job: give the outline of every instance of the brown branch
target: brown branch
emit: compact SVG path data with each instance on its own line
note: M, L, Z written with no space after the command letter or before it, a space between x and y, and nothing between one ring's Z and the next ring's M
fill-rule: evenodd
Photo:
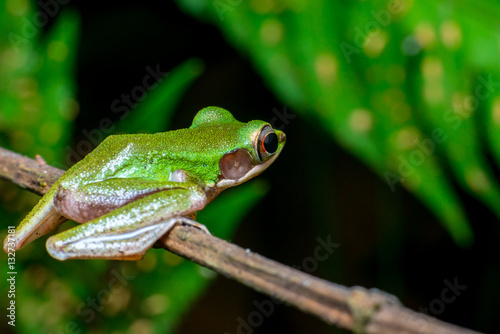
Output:
M387 294L358 287L349 288L323 280L268 259L194 228L183 226L177 226L161 240L165 248L190 260L207 267L225 276L238 281L249 287L272 297L271 301L275 303L282 301L314 315L329 323L358 332L373 333L441 333L445 334L460 333L478 333L473 331L458 327L408 309L397 303L391 301ZM33 160L10 151L0 148L0 177L8 180L40 195L46 193L50 186L65 172L45 164L41 159Z

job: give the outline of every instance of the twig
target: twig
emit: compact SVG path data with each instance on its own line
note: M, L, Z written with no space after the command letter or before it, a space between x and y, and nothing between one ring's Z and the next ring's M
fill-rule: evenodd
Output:
M443 322L426 315L412 311L395 302L391 302L388 294L357 287L349 288L323 280L268 259L194 228L183 226L177 226L160 241L165 248L192 261L207 267L225 276L238 281L247 286L270 296L274 302L282 301L314 315L329 323L358 332L373 333L416 333L471 334L476 332ZM65 172L45 164L42 159L34 160L4 149L0 147L0 177L38 194L45 194L52 184Z

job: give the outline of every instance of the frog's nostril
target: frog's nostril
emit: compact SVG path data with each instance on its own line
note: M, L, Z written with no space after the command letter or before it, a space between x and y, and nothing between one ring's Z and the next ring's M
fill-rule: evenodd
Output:
M286 140L286 136L284 132L280 132L279 135L279 140L280 142L284 142Z

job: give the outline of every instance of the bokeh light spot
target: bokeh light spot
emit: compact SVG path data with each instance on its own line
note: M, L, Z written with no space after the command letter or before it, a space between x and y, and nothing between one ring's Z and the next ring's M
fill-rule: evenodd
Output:
M441 60L435 57L427 56L422 60L421 67L421 72L425 79L429 79L430 80L435 79L439 79L442 77L443 73L443 66Z
M492 119L494 123L498 126L500 126L500 98L495 99L492 109L493 107L492 114Z
M159 294L154 294L147 298L142 302L142 309L145 314L152 316L158 315L163 313L167 310L170 305L170 300L167 295Z
M421 136L420 132L417 127L413 126L407 126L398 131L396 135L396 144L398 149L405 150L413 148L418 142Z
M48 56L51 59L58 62L63 62L67 57L69 53L69 50L67 45L66 44L59 41L52 41L48 46L47 50Z
M260 14L266 14L272 11L275 5L275 1L271 0L251 0L249 5L250 7L255 13Z
M420 46L425 49L428 49L434 46L436 42L436 35L434 27L429 23L427 22L421 22L416 26L415 30L414 35Z
M284 33L284 27L282 23L278 20L273 18L269 18L264 21L261 26L260 33L260 37L263 43L272 46L276 45L282 41Z
M472 190L477 193L480 193L488 191L490 187L490 184L486 175L483 171L477 168L467 171L465 176L466 182L471 189Z
M388 40L388 36L385 30L380 29L376 29L367 34L366 38L363 45L363 51L365 55L371 58L375 58L379 56L385 48L387 44Z
M154 328L153 323L151 320L145 319L137 319L132 323L127 332L127 334L149 334L154 333Z
M368 110L364 109L356 109L351 112L349 119L349 125L351 129L357 132L365 133L372 129L373 125L373 117L372 113Z
M450 49L457 49L461 45L462 41L462 32L460 26L454 21L449 20L442 23L440 29L440 33L441 39L444 45Z
M330 84L334 82L337 76L338 67L336 59L332 54L328 53L324 53L317 56L315 60L315 68L316 74L320 82L324 84Z

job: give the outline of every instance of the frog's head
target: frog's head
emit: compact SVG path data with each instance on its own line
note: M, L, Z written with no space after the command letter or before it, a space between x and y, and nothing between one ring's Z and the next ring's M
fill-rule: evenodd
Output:
M252 121L243 125L238 132L240 138L239 147L224 154L219 161L220 175L217 187L223 189L238 185L260 174L274 162L282 150L284 146L286 139L284 132L272 128L270 124L262 121Z
M272 164L281 152L285 144L286 138L284 132L273 128L269 123L263 121L255 120L245 123L240 122L234 119L230 112L224 109L216 107L209 107L202 110L198 113L193 121L191 128L198 126L209 126L213 128L217 128L217 140L220 150L217 157L219 170L219 174L217 182L211 187L216 195L224 189L238 185L260 174Z

